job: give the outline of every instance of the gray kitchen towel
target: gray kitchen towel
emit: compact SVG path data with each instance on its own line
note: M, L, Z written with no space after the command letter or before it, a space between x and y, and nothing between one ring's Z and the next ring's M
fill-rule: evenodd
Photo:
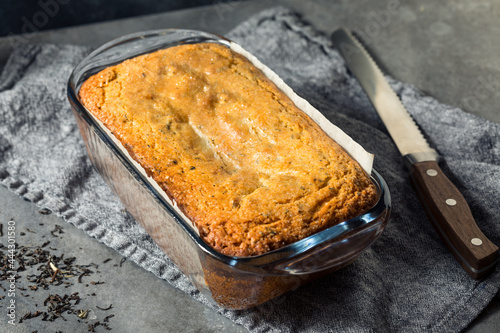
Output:
M293 88L368 150L375 153L375 167L386 180L391 190L393 209L388 227L379 240L353 264L329 276L252 309L237 311L224 310L209 304L152 241L141 227L124 211L122 205L91 166L66 97L66 84L72 68L90 51L82 47L46 45L22 45L14 51L0 79L0 183L40 207L46 207L146 269L253 332L421 332L454 332L462 330L483 310L499 289L500 279L498 269L481 281L472 280L456 262L440 240L427 219L412 189L398 152L358 84L346 69L343 61L328 39L303 22L296 14L286 8L274 8L260 13L240 25L228 35L274 70ZM445 158L443 168L467 199L480 227L495 243L500 244L500 125L479 118L425 96L412 86L391 80L392 85L431 143Z

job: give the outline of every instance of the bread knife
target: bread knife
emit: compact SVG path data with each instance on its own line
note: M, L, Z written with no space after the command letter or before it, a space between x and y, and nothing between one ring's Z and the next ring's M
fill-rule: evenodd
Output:
M440 237L468 274L475 279L480 279L492 271L496 263L498 255L498 247L489 240L481 231L475 221L468 205L463 196L437 165L441 158L435 150L430 147L420 130L394 91L373 59L359 41L346 29L341 28L332 34L332 41L343 58L351 72L357 79L366 93L373 106L379 115L401 154L404 162L409 170L410 178L429 219Z

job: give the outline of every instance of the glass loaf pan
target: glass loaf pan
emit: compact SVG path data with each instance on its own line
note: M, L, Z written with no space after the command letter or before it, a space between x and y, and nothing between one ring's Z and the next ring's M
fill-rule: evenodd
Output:
M68 98L92 163L110 187L119 197L127 209L144 228L158 245L206 297L222 307L229 309L245 309L265 302L351 263L379 237L386 225L390 211L390 196L386 183L374 169L370 174L378 190L378 201L370 211L292 244L261 255L250 257L232 257L216 252L203 241L190 221L176 207L159 187L128 154L110 132L83 107L78 98L79 89L87 78L103 69L139 55L185 43L211 42L229 46L231 42L222 37L199 31L169 29L142 32L121 37L102 46L85 58L74 70L68 82Z

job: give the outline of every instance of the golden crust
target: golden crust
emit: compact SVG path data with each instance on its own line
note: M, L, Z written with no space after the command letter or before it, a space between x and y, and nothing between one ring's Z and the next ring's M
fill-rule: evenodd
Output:
M258 255L294 242L359 214L372 206L376 199L376 189L369 178L355 161L300 110L268 79L245 58L223 46L208 43L177 46L134 58L105 69L87 80L79 91L82 104L108 127L134 158L177 204L196 225L202 238L216 250L228 255L243 256Z

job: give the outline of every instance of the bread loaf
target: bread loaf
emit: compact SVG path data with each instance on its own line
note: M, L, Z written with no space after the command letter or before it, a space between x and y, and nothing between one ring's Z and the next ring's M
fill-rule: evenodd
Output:
M112 132L130 154L159 185L195 225L204 241L221 253L234 256L250 256L262 254L294 242L358 215L373 206L377 199L377 189L360 165L287 97L282 91L245 57L222 45L210 43L180 45L133 58L103 70L85 81L78 93L82 104Z

